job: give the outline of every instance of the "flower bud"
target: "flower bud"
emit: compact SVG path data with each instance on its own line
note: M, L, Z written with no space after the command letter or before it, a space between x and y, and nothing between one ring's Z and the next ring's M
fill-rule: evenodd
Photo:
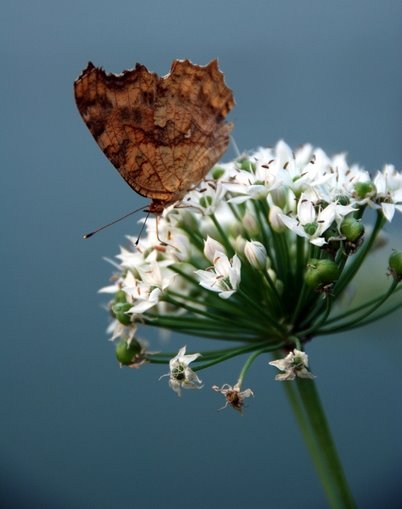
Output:
M402 281L402 251L395 251L390 255L389 260L389 269L391 273L398 281Z
M358 182L354 185L354 189L356 194L358 198L363 199L367 197L373 196L376 192L376 188L374 184L370 181L365 181L367 182Z
M115 352L117 360L123 365L131 365L135 357L141 353L141 346L139 342L134 338L130 342L123 340L117 343Z
M286 207L288 206L289 198L289 192L286 186L279 186L271 191L270 196L271 199L273 204L280 208L282 212L283 212Z
M267 254L266 250L264 246L261 242L255 241L247 241L244 250L244 254L251 266L259 270L264 270L266 266Z
M208 260L212 263L213 263L215 252L218 251L223 253L227 253L223 245L208 235L206 240L204 244L204 254Z
M244 216L242 220L245 229L250 236L257 234L258 234L259 230L259 229L255 216L248 211L247 211Z
M277 278L276 272L272 269L268 267L267 268L267 272L269 277L274 284L276 284Z
M217 180L223 176L225 172L225 169L217 166L213 168L211 172L212 178L215 180Z
M287 228L283 222L280 216L283 212L283 210L279 207L275 205L272 205L269 210L268 220L272 228L276 233L280 233L284 232Z
M347 240L354 242L361 238L365 232L364 225L351 214L346 216L342 222L340 229L341 233L345 236Z
M279 295L282 295L284 287L284 285L282 281L278 279L275 282L275 287Z
M256 165L257 164L253 163L247 159L243 159L240 163L240 169L243 170L251 172L255 172L256 168Z
M233 247L236 253L241 255L244 254L244 249L246 244L246 240L240 235L238 235L232 242Z
M116 303L126 303L127 301L127 294L122 290L118 290L116 294L114 299Z
M327 259L310 259L307 265L307 269L304 275L305 283L310 287L316 289L327 285L334 282L338 279L339 275L339 270L337 265L334 261Z
M199 201L200 208L201 207L206 209L212 204L212 200L213 201L211 196L202 196Z
M132 307L134 307L129 303L125 303L119 302L117 303L112 305L112 313L119 322L124 325L130 325L131 321L130 315L126 314L127 311Z

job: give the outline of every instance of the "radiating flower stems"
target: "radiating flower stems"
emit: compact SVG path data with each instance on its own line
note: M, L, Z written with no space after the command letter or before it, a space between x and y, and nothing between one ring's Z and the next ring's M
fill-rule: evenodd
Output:
M245 363L242 368L239 375L238 381L237 383L240 388L248 371L253 363L257 357L263 353L273 349L273 347L269 348L265 347L259 349L255 351L250 355Z
M330 506L334 509L351 509L356 507L343 470L330 430L316 387L314 380L297 378L297 395L293 385L286 383L285 388L306 443L325 491Z
M344 330L348 330L356 327L357 326L361 326L362 322L365 318L369 316L373 313L394 293L396 288L398 284L398 280L393 280L389 289L383 296L383 297L373 304L374 305L367 310L361 315L354 319L347 322L340 323L340 324L333 327L319 329L318 327L316 332L318 335L323 334L331 334L336 332L340 332Z

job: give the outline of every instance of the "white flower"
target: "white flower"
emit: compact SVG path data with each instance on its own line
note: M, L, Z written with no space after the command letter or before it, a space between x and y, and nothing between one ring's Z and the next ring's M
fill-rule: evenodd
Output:
M240 278L241 262L237 255L234 255L230 262L228 258L223 252L216 251L213 261L214 267L210 270L198 270L194 273L199 277L201 286L209 290L219 293L219 298L228 299L236 291L240 282Z
M198 358L201 354L199 353L186 355L186 345L179 350L177 355L169 361L170 373L161 377L169 376L169 386L181 397L181 388L190 389L200 389L203 387L202 382L195 373L189 366L189 364Z
M240 391L240 387L237 383L233 388L230 384L224 384L220 389L217 385L212 386L213 391L219 392L225 396L226 400L226 404L220 410L225 409L229 404L233 408L241 413L244 405L244 399L254 395L251 389L247 389L243 391Z
M200 212L204 215L208 215L213 214L223 201L226 190L222 185L220 181L203 181L200 189L189 192L183 202L186 206L193 207L195 212Z
M298 235L307 238L313 245L321 246L326 243L325 239L322 236L325 231L330 227L336 216L337 206L335 203L331 203L317 213L315 206L311 198L311 192L304 192L300 197L297 208L297 218L287 216L284 214L279 214L281 219L286 226Z
M285 358L269 362L269 364L284 372L275 376L275 380L279 381L294 380L296 376L301 378L305 378L314 379L315 377L308 369L308 356L303 352L294 348L293 352L289 352L289 353Z
M393 165L386 165L381 173L379 171L374 179L374 184L376 188L377 192L376 200L380 202L383 213L385 217L388 221L391 221L396 210L402 212L402 174L396 171Z

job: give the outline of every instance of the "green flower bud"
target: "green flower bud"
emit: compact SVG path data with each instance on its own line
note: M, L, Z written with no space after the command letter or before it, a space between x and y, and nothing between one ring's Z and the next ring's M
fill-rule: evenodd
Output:
M307 265L307 269L304 275L305 283L310 287L316 289L325 286L334 282L338 279L339 275L339 270L337 265L334 261L327 259L310 259Z
M132 364L134 357L140 354L142 349L140 344L134 337L129 343L125 340L119 341L116 346L115 352L117 360L123 365L128 365Z
M389 267L390 271L395 278L399 281L402 280L402 251L395 251L390 255L389 260Z
M365 230L363 224L352 215L354 214L350 214L345 217L340 227L340 231L346 238L348 240L353 242L359 239L363 236Z
M218 167L219 166L215 167L214 167L211 172L213 180L217 180L223 176L225 172L224 168Z
M115 298L114 299L116 303L126 303L127 301L127 297L126 293L122 290L120 290L115 294Z
M204 196L202 197L201 197L199 202L200 206L204 208L208 208L212 203L212 197L210 196Z
M358 198L363 199L367 197L372 196L376 193L376 188L374 184L370 181L366 181L368 182L359 182L354 185L354 189L356 194Z
M130 325L131 321L131 320L130 316L125 313L132 307L132 304L128 303L123 303L119 302L115 304L113 304L111 309L113 314L118 321L124 325Z
M253 163L247 159L243 159L240 163L240 169L243 170L251 172L254 172L256 169L256 165L257 164Z

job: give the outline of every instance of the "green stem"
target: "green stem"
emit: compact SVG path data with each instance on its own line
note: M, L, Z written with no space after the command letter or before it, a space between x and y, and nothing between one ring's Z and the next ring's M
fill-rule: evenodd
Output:
M242 368L238 379L237 386L241 387L245 377L248 371L256 358L263 353L273 349L267 349L267 347L265 347L258 350L257 350L250 355L245 363Z
M399 282L394 279L389 289L380 300L367 310L363 314L352 320L346 323L342 323L338 326L331 327L326 329L318 330L316 334L328 334L342 331L350 329L360 325L363 319L369 316L377 310L394 292Z
M319 327L325 323L331 311L332 299L330 295L326 295L326 301L325 306L326 304L325 310L322 314L318 321L314 323L308 328L299 332L297 332L298 336L305 336L311 334L315 334L315 331L319 329Z
M192 371L199 371L206 368L224 361L239 355L255 350L255 345L253 346L247 346L242 348L236 349L215 359L200 366L194 367ZM254 355L254 358L252 354L248 360L248 362L252 356L253 359L263 351L268 350L274 349L272 348L278 349L278 343L271 348L266 346L262 349L257 350Z
M358 306L347 311L342 312L330 318L326 323L328 325L334 322L338 322L343 319L347 318L347 317L365 309L366 308L378 302L382 299L384 295L380 295ZM402 286L398 288L397 288L394 293L395 293L402 290Z
M297 390L291 382L283 382L289 400L318 474L330 505L334 509L351 509L356 507L347 483L330 431L326 417L321 404L320 399L313 380L305 379L297 379Z

